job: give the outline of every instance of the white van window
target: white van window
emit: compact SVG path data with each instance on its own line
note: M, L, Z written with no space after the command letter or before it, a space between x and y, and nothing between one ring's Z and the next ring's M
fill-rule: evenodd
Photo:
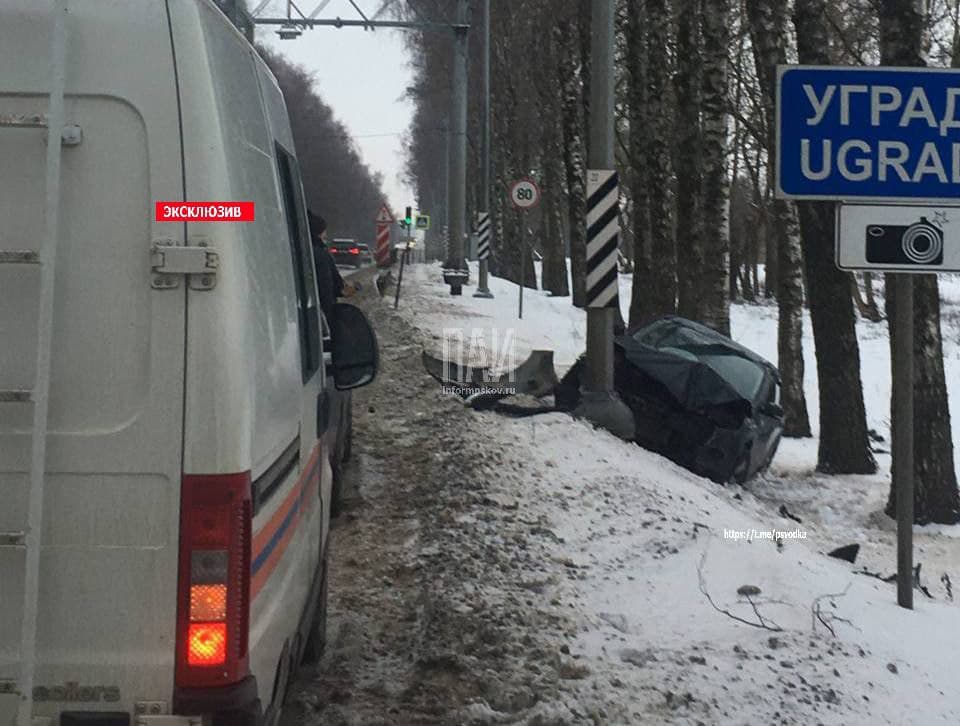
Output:
M275 149L281 183L297 291L303 382L307 382L319 370L321 355L320 329L314 266L299 172L295 158L277 142Z

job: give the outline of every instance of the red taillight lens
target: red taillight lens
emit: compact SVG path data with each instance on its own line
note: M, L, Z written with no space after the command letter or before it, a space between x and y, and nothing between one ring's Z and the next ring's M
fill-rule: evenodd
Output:
M184 475L182 486L177 639L176 682L179 687L219 686L242 680L249 672L247 646L249 625L251 521L250 474L245 472L231 475Z
M187 661L189 666L215 666L224 664L227 656L227 628L226 623L210 623L190 624L188 634L188 648Z
M358 255L360 251L359 252L359 248L350 248L349 252L354 255Z

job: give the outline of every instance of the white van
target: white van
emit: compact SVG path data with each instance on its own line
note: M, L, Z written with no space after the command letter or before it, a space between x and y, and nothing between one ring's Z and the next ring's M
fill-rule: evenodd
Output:
M324 640L326 543L330 509L330 399L333 391L372 381L377 366L376 339L359 309L341 305L333 329L334 350L327 370L302 190L285 104L275 80L253 49L208 0L0 0L0 726L151 726L274 724L289 674L304 654L317 656ZM212 202L204 215L230 218L239 203L252 203L254 221L164 222L165 209L187 202Z

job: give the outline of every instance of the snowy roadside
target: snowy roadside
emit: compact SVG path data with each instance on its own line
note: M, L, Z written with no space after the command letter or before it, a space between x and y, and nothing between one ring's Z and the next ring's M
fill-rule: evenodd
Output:
M868 476L825 476L816 472L817 439L784 439L768 472L748 484L742 502L758 517L777 517L782 505L799 518L826 551L848 544L861 544L857 565L886 576L895 571L896 547L894 523L883 513L889 489L889 436L890 364L886 323L857 322L868 425L886 439L877 446L878 473ZM496 359L496 346L512 340L518 362L534 349L553 349L555 365L560 376L585 348L585 314L571 306L569 298L551 298L538 291L525 290L523 320L517 320L517 286L500 278L490 278L494 301L471 298L473 287L467 287L463 298L450 298L435 266L417 265L408 267L399 311L431 337L433 353L442 354L444 328L464 333L464 352L471 355L470 335L487 339L487 359ZM960 582L960 526L915 527L915 563L922 564L921 581L939 600L949 600L954 584ZM960 450L960 275L940 276L945 366L952 415L955 452ZM770 305L738 304L731 307L731 325L734 339L776 363L777 357L777 308ZM819 428L819 404L812 329L808 314L804 318L805 394L815 438ZM620 301L626 317L632 280L621 274Z
M952 685L952 667L960 644L957 607L945 602L945 589L927 581L937 601L918 596L914 613L896 608L893 586L852 572L856 568L822 555L839 544L862 543L861 564L887 573L892 570L891 533L875 510L881 508L887 477L821 477L814 474L816 442L786 442L769 476L746 491L717 487L656 456L559 414L516 420L462 410L462 424L481 431L487 443L475 454L498 460L487 485L499 527L505 518L527 526L527 537L514 544L524 552L534 543L542 555L521 561L511 582L488 586L488 595L505 586L505 597L515 592L517 582L530 593L525 606L573 620L552 666L561 681L559 690L526 710L509 709L478 695L461 720L476 723L747 723L960 723L960 699ZM570 309L568 300L554 300L527 291L524 323L516 325L515 286L493 279L494 302L448 298L433 267L413 266L405 280L400 312L437 344L443 327L514 328L519 358L532 348L554 348L559 369L570 364L582 348L582 312ZM917 539L918 561L935 572L960 570L960 539L941 532L925 532ZM866 352L867 406L872 425L883 425L887 403L882 399L885 337L875 330L860 338L884 348ZM734 309L734 335L769 357L771 310L759 305ZM945 332L949 380L956 380L957 331ZM735 539L733 533L788 531L781 547L770 539ZM775 514L783 502L805 520L800 524ZM485 527L492 549L512 543ZM752 627L714 609L705 591L718 607L762 627ZM474 528L478 515L467 511L457 523ZM813 371L812 342L808 342L808 378ZM754 595L737 595L743 585L760 589ZM798 529L807 539L789 538ZM808 386L808 403L817 399Z
M824 544L790 519L762 517L731 502L726 492L654 455L561 415L505 421L494 414L482 414L492 443L504 453L507 475L499 480L503 498L552 546L552 560L565 563L566 578L540 583L539 598L576 618L578 634L568 642L575 705L606 723L879 723L902 724L958 723L960 699L953 685L953 666L960 639L957 608L919 598L913 614L897 608L892 586L852 573L853 567L819 554ZM785 532L781 547L773 539L733 539L774 530ZM718 606L740 618L766 627L751 627L713 609L700 585ZM760 591L749 599L736 591L751 584ZM846 593L819 600L822 622L813 613L819 597L833 593ZM790 538L797 532L808 533L805 540Z

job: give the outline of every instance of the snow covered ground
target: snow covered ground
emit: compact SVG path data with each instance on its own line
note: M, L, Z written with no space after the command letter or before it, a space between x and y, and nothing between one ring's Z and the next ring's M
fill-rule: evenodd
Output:
M816 473L816 439L784 442L768 474L745 488L719 487L633 445L557 413L521 420L464 412L479 417L491 443L504 457L489 485L506 509L516 510L538 538L546 538L562 576L530 570L516 573L523 586L574 618L578 626L559 661L560 676L571 683L570 703L541 703L529 723L578 723L585 705L596 723L717 723L960 724L960 694L954 686L954 667L960 648L960 614L941 575L960 583L960 527L918 528L915 561L923 564L922 578L934 599L917 594L913 613L896 607L894 586L854 572L862 567L887 575L895 570L894 525L881 513L888 486L889 456L879 455L880 472L872 476L825 477ZM518 361L534 348L553 349L559 371L571 364L584 348L585 316L565 299L525 290L524 321L516 320L517 286L491 278L492 300L449 296L435 265L413 265L405 273L400 313L441 347L444 329L460 329L468 340L474 328L487 331L488 345L512 332ZM889 358L885 324L858 324L868 423L887 438L889 412ZM944 279L944 345L956 445L960 445L960 363L960 281ZM732 312L733 338L776 361L776 308L739 305ZM814 429L818 415L812 334L807 320L805 338L807 401ZM478 700L461 716L476 723L517 722ZM855 566L823 556L824 552L849 542L862 546ZM629 278L623 277L621 302L629 301ZM800 523L777 514L784 503ZM786 533L777 545L772 529Z

